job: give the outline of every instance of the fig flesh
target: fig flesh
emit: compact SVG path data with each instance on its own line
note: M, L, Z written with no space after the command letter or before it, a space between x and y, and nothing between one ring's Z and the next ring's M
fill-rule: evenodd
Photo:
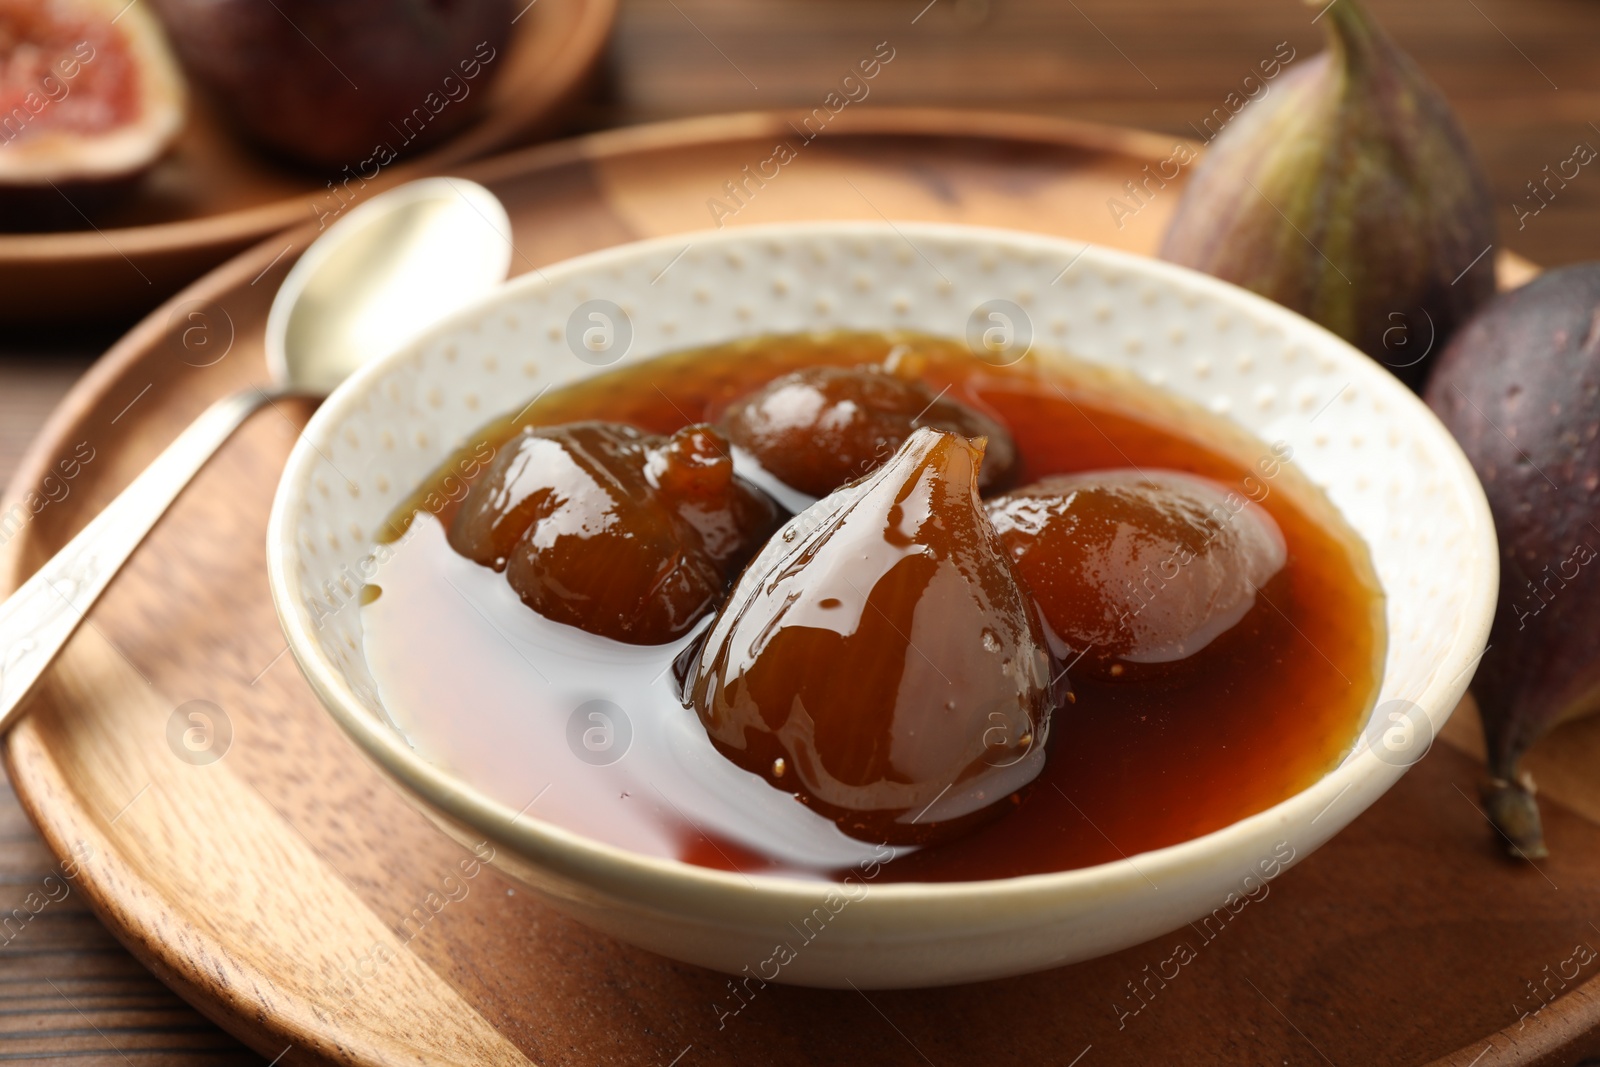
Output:
M154 0L186 68L246 135L266 148L305 163L347 168L346 179L370 180L393 159L437 142L470 120L502 66L514 10L506 0Z
M1465 450L1484 487L1500 542L1500 594L1488 644L1471 684L1483 721L1491 782L1485 796L1490 815L1517 854L1534 858L1547 854L1531 780L1517 770L1522 755L1556 724L1600 709L1600 533L1600 262L1551 270L1521 288L1500 296L1458 334L1443 354L1425 398Z
M782 483L810 497L822 497L850 481L872 472L898 449L921 426L987 439L980 484L985 492L1005 485L1016 463L1015 447L1003 426L983 413L935 392L904 365L892 361L883 365L817 366L786 374L730 406L721 421L731 441Z
M1452 332L1493 295L1495 224L1488 183L1443 95L1365 12L1358 0L1339 0L1325 9L1328 50L1287 69L1268 93L1246 108L1216 137L1188 184L1162 244L1161 257L1239 284L1306 316L1353 343L1419 391L1431 360Z
M1056 658L1096 677L1123 677L1131 665L1172 664L1194 655L1242 620L1255 603L1258 588L1284 567L1287 556L1283 535L1266 511L1232 493L1240 508L1230 507L1230 491L1211 480L1173 471L1112 470L1050 477L990 500L986 507L1017 571L1040 607Z
M107 0L0 0L0 224L9 229L88 225L79 209L97 207L128 188L168 150L183 126L186 97L184 83L160 27L147 9Z
M977 498L982 442L921 427L874 473L827 496L788 522L743 571L699 652L687 695L716 747L734 762L831 818L850 837L893 844L925 844L948 839L1007 811L1042 768L1053 698L1042 629Z
M504 444L466 496L447 533L452 548L478 563L501 571L526 604L548 618L618 641L644 645L666 643L684 634L720 602L732 576L776 526L780 516L775 503L734 474L726 441L708 426L689 426L664 439L623 424L591 422L527 429Z

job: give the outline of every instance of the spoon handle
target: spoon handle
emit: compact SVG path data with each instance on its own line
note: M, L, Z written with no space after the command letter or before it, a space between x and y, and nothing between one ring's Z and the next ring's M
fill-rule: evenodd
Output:
M114 576L191 479L247 417L270 398L262 390L249 390L218 400L188 427L96 517L0 605L0 730L8 729L20 704L69 639Z

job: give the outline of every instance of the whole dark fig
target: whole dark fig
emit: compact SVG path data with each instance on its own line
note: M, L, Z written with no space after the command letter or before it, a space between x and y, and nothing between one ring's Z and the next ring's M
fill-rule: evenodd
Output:
M1494 219L1488 184L1443 95L1353 0L1338 0L1324 10L1329 49L1288 69L1265 95L1244 109L1219 135L1195 170L1163 241L1161 257L1237 283L1308 317L1360 348L1419 391L1427 375L1429 357L1494 291Z
M447 533L453 549L476 562L502 572L526 604L546 617L615 640L642 645L666 643L682 635L721 601L730 579L776 526L780 512L769 498L734 474L726 440L708 426L689 426L664 439L618 423L587 422L526 429L504 444L466 496Z
M1052 703L1050 670L1036 611L1022 590L977 496L982 443L923 427L875 472L817 502L786 525L744 569L703 644L688 695L716 747L731 760L836 821L845 834L876 842L922 844L948 839L1003 813L1042 769Z
M1491 782L1484 793L1489 813L1517 854L1536 858L1547 853L1532 783L1517 771L1521 755L1555 724L1600 710L1600 537L1600 262L1553 270L1494 301L1459 333L1443 354L1425 395L1428 403L1459 441L1484 485L1500 542L1500 592L1489 644L1471 685L1483 719Z
M508 0L154 0L188 72L207 89L243 132L265 147L301 162L348 168L351 175L368 180L395 158L433 143L462 126L485 99L487 87L503 65L513 8Z

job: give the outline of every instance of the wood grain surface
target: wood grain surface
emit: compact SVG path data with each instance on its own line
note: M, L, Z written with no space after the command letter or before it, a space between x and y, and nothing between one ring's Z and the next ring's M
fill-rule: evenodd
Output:
M814 107L858 54L880 40L909 43L874 89L871 103L989 106L1079 116L1179 133L1206 115L1280 39L1306 50L1318 45L1306 13L1293 0L1151 0L1062 4L1046 0L938 1L913 23L925 0L623 0L601 94L569 119L589 128L760 106ZM1591 58L1600 36L1600 6L1573 0L1368 0L1371 8L1450 96L1491 177L1505 245L1547 265L1593 257L1600 220L1600 181L1586 171L1520 231L1511 207L1544 165L1562 159L1600 117L1600 71ZM77 891L0 950L0 995L17 998L0 1009L0 1058L145 1065L242 1062L256 1058L174 999L99 928ZM0 347L0 483L13 481L14 459L76 374L110 339L83 329L84 306L23 338L9 330ZM1534 770L1547 793L1569 778L1580 788L1562 793L1592 819L1600 819L1600 805L1583 802L1586 769L1600 761L1600 732L1581 723L1565 728L1533 755ZM1441 747L1367 817L1410 809L1421 793L1441 809L1475 818L1449 782L1473 795L1471 766ZM1395 984L1434 988L1484 972L1493 958L1532 981L1566 955L1506 957L1497 943L1484 943L1482 953L1443 954L1435 967L1405 971ZM0 885L19 902L54 867L54 858L0 808ZM1485 1011L1503 1013L1504 1044L1526 1044L1532 1035L1516 1021L1532 1002L1518 982L1502 982L1475 995ZM1421 1062L1413 1044L1398 1043L1388 1058L1322 1040L1307 1030L1333 1062ZM1283 1044L1279 1058L1254 1057L1236 1045L1234 1062L1325 1062L1310 1046ZM1375 892L1410 894L1421 927L1433 907L1401 875ZM1030 1025L1025 1004L973 1025L991 1031ZM1365 831L1360 822L1311 862L1346 861L1345 838ZM1330 1025L1383 1036L1358 1015L1345 1014ZM1274 885L1284 898L1318 868L1309 866ZM1464 744L1476 743L1471 723L1459 713L1449 733ZM1381 963L1371 963L1350 980L1384 987ZM1429 852L1408 853L1397 839L1398 870L1426 863ZM136 467L137 455L108 476L94 503ZM140 381L99 417L109 419L147 383ZM1515 916L1515 907L1484 901L1481 915ZM1068 1047L1042 1061L1067 1064L1078 1052ZM1562 899L1575 893L1572 884L1550 871ZM678 1051L669 1048L640 1061L667 1064ZM1463 824L1457 836L1469 849L1482 845ZM771 1036L771 1017L743 1015ZM602 1048L614 1062L629 1062L614 1044ZM1235 1028L1248 1035L1257 1021L1240 1016ZM1469 927L1458 940L1477 946L1479 931ZM1455 762L1451 775L1436 776L1441 758ZM1498 870L1487 850L1479 874ZM1424 1013L1415 1025L1425 1032L1436 1016ZM1385 1019L1403 1015L1413 1001L1403 1001ZM1544 1062L1573 1062L1570 1049ZM889 1029L871 1013L861 1025ZM1237 1006L1231 998L1212 1006L1220 1013ZM722 55L755 80L753 89ZM1247 969L1253 957L1225 957ZM591 1002L573 1009L610 1011ZM932 1056L941 1067L960 1058ZM1553 1017L1547 1008L1528 1027ZM1295 950L1266 946L1268 956ZM1144 82L1130 60L1156 81ZM1157 1062L1181 1057L1169 1048ZM1081 1062L1096 1062L1101 1044Z
M118 1050L140 1062L243 1064L257 1059L161 983L120 946L61 875L55 857L46 851L8 786L0 788L0 914L11 918L0 937L0 1054L8 1060L72 1059L75 1063L110 1065L123 1062ZM47 901L35 914L28 902L29 894L37 894L32 907ZM16 908L31 918L16 919Z
M1600 963L1570 961L1600 934L1590 923L1600 882L1600 826L1553 801L1546 805L1554 859L1538 867L1503 860L1475 803L1478 763L1442 744L1383 801L1213 937L1188 928L1111 957L1030 977L952 989L863 995L766 987L733 1017L727 978L614 943L551 912L485 867L448 898L445 879L472 856L438 833L365 763L321 710L286 655L265 591L262 534L277 474L308 411L284 405L260 414L201 475L114 584L6 744L8 769L55 855L81 857L70 885L156 975L266 1058L286 1063L791 1064L828 1063L1164 1063L1181 1047L1184 1062L1561 1063L1600 1049L1600 997L1585 985ZM1169 138L1003 115L848 113L729 224L809 217L895 217L1001 223L1147 249L1164 226L1162 200L1120 231L1101 212L1107 189L1170 149ZM23 465L24 485L83 440L95 450L63 508L46 508L0 555L0 583L9 584L65 538L211 398L262 377L260 331L275 285L290 264L264 244L183 296L233 333L228 357L201 369L182 361L181 326L158 314L120 343L74 393ZM472 171L508 202L520 271L618 241L702 227L705 195L784 130L784 117L750 116L609 133L492 162ZM174 713L194 699L214 703L231 736L221 760L196 766L168 738ZM1196 954L1170 978L1179 942Z

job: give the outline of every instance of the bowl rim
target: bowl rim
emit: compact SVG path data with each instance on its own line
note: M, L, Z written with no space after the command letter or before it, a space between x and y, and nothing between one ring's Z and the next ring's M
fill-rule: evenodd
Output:
M1270 300L1206 274L1153 258L1060 237L994 227L886 220L785 222L667 235L596 250L513 278L394 351L361 367L321 405L296 441L276 491L268 527L267 561L270 592L289 648L324 707L360 749L417 800L445 814L451 822L508 847L526 862L582 883L632 889L635 902L659 911L704 913L709 899L721 907L719 922L737 921L774 902L807 908L842 882L763 873L755 877L637 853L586 837L495 800L462 778L427 761L392 726L368 712L313 636L292 566L299 555L293 529L324 440L329 439L378 376L391 372L434 337L451 332L501 304L573 275L594 274L662 252L671 256L689 244L703 252L732 244L815 237L876 239L899 243L916 236L945 243L1002 245L1015 252L1084 258L1110 269L1199 294L1202 298L1308 338L1357 384L1380 394L1397 419L1413 421L1444 446L1445 475L1465 495L1481 564L1464 577L1470 584L1459 626L1424 691L1411 699L1427 713L1434 739L1459 700L1484 649L1497 598L1499 554L1489 507L1480 483L1460 447L1422 400L1373 360L1331 332ZM1065 900L1080 903L1202 866L1280 828L1314 822L1349 794L1360 807L1331 823L1328 837L1348 824L1410 768L1385 762L1365 747L1310 785L1270 807L1197 837L1088 867L986 880L875 883L869 896L883 901L878 934L921 924L932 909L957 909L974 902L1042 906Z

